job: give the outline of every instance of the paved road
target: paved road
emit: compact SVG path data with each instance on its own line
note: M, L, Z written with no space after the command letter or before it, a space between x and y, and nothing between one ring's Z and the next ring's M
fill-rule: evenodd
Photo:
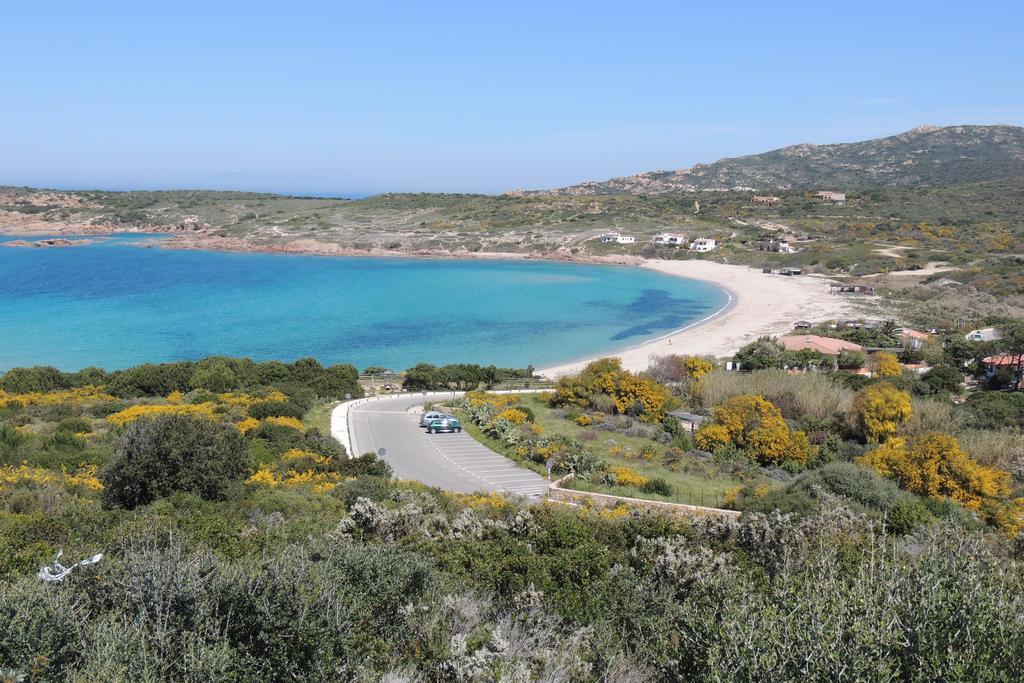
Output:
M359 404L350 408L348 421L356 454L385 448L387 452L384 458L392 467L397 477L417 480L429 485L456 492L495 491L534 497L546 494L548 482L544 478L485 447L464 432L428 435L418 425L419 411L410 412L411 407L424 403L423 395L401 395Z

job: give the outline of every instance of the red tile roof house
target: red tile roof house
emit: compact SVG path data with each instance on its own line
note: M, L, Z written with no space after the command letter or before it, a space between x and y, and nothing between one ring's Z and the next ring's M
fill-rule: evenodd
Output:
M999 354L1001 355L990 356L983 359L986 369L986 377L993 377L1000 368L1007 368L1016 371L1018 380L1024 370L1024 354Z
M931 334L908 328L903 328L900 333L901 340L908 346L914 349L921 349L927 341L931 338Z
M863 351L864 347L858 344L844 340L814 335L791 335L778 338L778 342L789 351L811 350L824 354L838 357L842 351Z

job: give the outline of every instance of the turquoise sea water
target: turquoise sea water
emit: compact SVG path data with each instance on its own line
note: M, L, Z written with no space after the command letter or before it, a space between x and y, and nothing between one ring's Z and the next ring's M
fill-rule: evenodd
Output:
M474 362L504 366L547 365L635 345L710 315L726 304L726 292L708 283L665 276L644 269L541 262L520 262L353 258L177 251L135 246L144 236L116 236L87 246L48 249L0 248L0 369L47 363L70 371L91 365L114 369L141 363L197 358L215 354L286 360L312 355L324 363L351 362L359 368L379 364L399 371L418 362Z

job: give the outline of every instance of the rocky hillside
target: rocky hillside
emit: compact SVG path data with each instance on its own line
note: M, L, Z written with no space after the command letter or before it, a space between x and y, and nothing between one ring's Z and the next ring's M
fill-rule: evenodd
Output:
M895 187L934 186L1024 176L1024 128L1011 126L961 126L945 127L923 126L895 136L853 143L824 145L799 144L756 155L725 159L684 169L652 172L600 182L590 182L550 191L557 194L585 195L606 194L649 194L719 190L845 189L855 187Z

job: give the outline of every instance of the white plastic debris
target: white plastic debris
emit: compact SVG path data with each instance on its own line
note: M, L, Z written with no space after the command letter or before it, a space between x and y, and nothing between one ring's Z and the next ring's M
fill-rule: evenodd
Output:
M63 565L60 560L63 554L63 549L59 550L53 563L41 568L37 575L40 580L48 582L59 582L64 580L75 568L95 564L103 558L103 554L97 554L70 566Z

